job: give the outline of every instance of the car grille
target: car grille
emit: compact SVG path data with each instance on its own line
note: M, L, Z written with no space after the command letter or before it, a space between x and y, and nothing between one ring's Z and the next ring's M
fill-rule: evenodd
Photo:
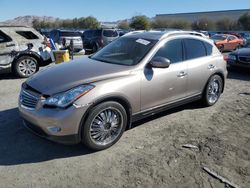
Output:
M239 59L241 62L250 63L250 56L246 56L242 57L239 57Z
M39 98L36 96L32 94L31 93L24 90L22 90L20 95L20 99L19 99L21 104L25 107L32 108L30 109L35 109L36 105L37 105L38 101Z

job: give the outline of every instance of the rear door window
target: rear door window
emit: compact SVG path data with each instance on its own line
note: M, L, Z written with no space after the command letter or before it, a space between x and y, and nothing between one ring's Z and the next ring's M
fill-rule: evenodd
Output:
M206 54L206 49L202 41L195 39L184 39L185 49L186 59L188 60L202 57L206 56L207 52Z
M39 39L38 36L33 33L34 32L28 31L16 31L16 33L29 40L35 39Z
M108 37L117 37L118 36L118 32L115 30L103 30L103 36Z
M9 42L11 41L11 38L0 30L0 43Z
M159 49L155 55L155 57L158 56L164 57L170 60L171 63L175 63L178 62L183 61L183 52L182 43L182 39L177 39L169 41L164 45L164 46Z

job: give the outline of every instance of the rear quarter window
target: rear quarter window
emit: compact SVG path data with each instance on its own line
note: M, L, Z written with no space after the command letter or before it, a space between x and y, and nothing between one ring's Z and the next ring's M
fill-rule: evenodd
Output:
M0 30L0 43L8 42L12 41L11 38Z
M212 55L213 49L213 45L206 42L203 42L204 46L205 44L206 52L207 56Z
M184 39L185 49L186 58L187 60L194 59L206 56L207 54L205 46L202 41L195 39Z
M35 39L39 39L39 37L32 32L30 31L16 31L16 33L29 40Z
M103 36L108 37L117 37L118 36L118 32L115 30L103 30Z

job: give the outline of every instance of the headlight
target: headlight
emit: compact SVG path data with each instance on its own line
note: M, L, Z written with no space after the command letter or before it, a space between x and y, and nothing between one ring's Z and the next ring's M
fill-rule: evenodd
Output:
M236 56L234 55L228 55L228 59L230 60L234 60L235 61L236 60Z
M57 94L46 99L44 103L46 105L53 106L62 107L62 108L67 106L71 104L78 99L87 93L95 87L94 85L89 84L87 85L82 85L74 88L63 93Z

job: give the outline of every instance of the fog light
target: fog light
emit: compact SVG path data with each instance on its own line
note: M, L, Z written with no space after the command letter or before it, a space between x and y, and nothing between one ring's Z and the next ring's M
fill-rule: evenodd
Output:
M53 133L57 133L61 131L61 128L59 127L49 127L47 128L49 132Z

